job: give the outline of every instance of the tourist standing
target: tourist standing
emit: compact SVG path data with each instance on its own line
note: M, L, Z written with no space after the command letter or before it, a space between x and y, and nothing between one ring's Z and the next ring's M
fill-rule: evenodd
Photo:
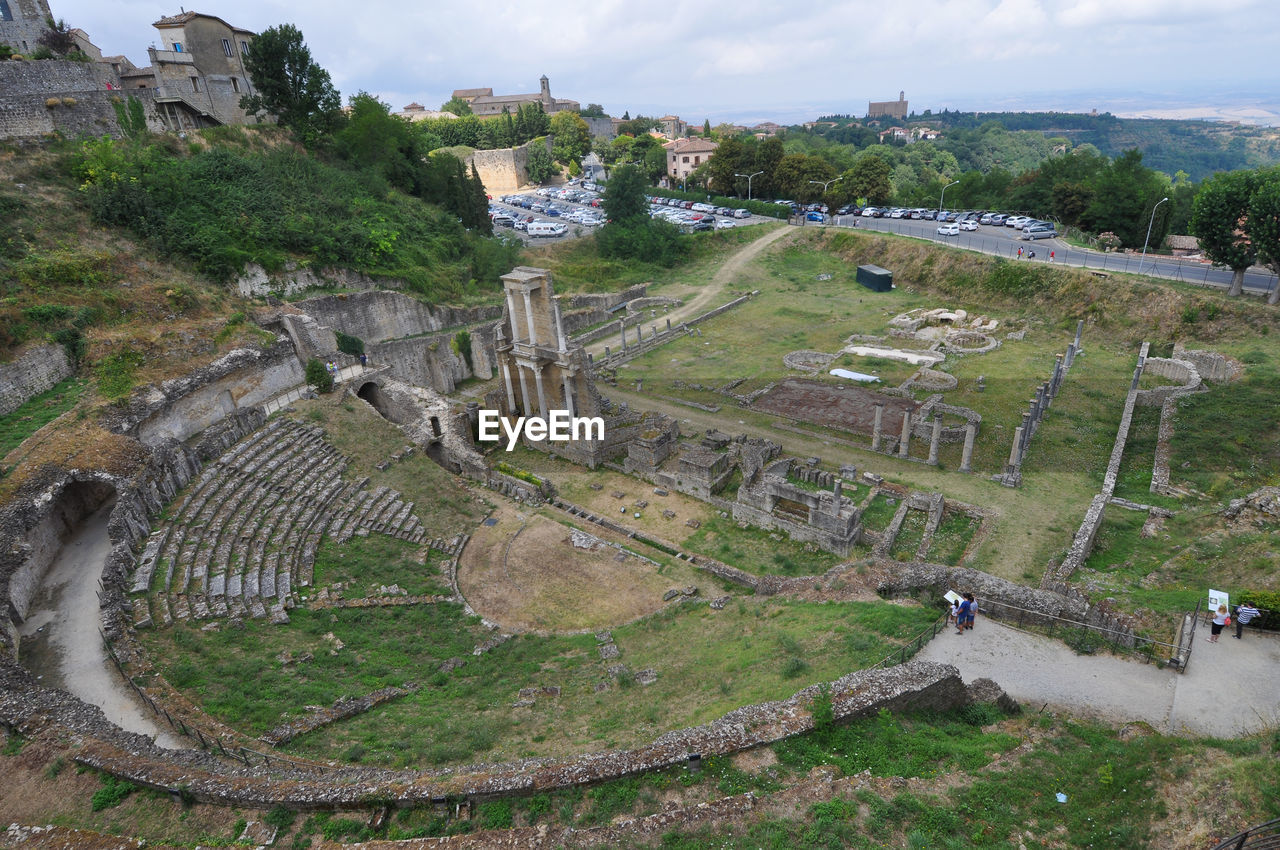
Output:
M954 624L958 626L959 622L959 610L961 599L959 598L951 602L951 606L948 610L947 615L947 625Z
M362 368L366 368L368 360L367 356L364 352L360 352L359 358L360 364Z
M1249 623L1254 618L1260 616L1261 611L1252 605L1250 601L1247 601L1237 607L1235 612L1236 624L1235 639L1241 639L1243 626Z
M975 595L970 592L963 595L969 606L966 617L966 630L973 630L977 608Z
M1049 262L1053 264L1055 256L1055 251L1051 250L1049 257Z
M956 609L957 634L963 635L965 631L970 604L966 594L959 603Z
M1023 255L1023 247L1019 246L1017 254L1018 260L1022 259Z
M1211 636L1208 638L1209 642L1218 642L1220 634L1225 625L1230 624L1230 619L1226 605L1220 605L1214 615L1211 626Z

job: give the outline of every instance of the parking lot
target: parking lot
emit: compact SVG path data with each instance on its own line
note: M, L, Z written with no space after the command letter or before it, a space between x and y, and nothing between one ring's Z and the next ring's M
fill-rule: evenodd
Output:
M588 182L572 182L564 186L544 187L493 198L489 205L490 216L494 221L494 233L513 234L527 244L570 239L586 236L605 223L603 205L603 186ZM669 220L686 231L723 229L777 220L723 207L717 208L707 204L683 201L652 196L650 200L650 217Z

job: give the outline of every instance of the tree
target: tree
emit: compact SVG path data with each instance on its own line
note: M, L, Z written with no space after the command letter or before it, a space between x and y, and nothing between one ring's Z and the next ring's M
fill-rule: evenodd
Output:
M603 201L603 207L609 222L627 225L648 222L648 203L645 196L646 183L639 169L631 165L622 165L614 170L606 186Z
M594 118L605 118L607 116L601 104L589 103L586 108L580 110L579 114L585 118L589 117Z
M280 124L290 128L306 146L312 146L341 124L340 96L332 84L329 74L313 60L300 31L290 23L265 29L251 42L244 63L257 93L241 97L240 107L251 114L269 113L276 116Z
M578 113L564 109L551 117L551 132L553 136L553 157L556 161L566 164L577 164L590 149L591 137L586 123Z
M52 53L62 57L77 49L76 42L64 20L60 19L55 22L51 18L48 22L48 28L37 38L37 44L48 49Z
M1257 174L1247 171L1218 173L1204 182L1193 201L1190 230L1199 240L1201 250L1215 263L1229 267L1234 271L1227 295L1232 297L1242 295L1245 270L1257 260L1257 249L1246 231Z
M712 130L709 118L704 119L704 123L703 127L702 134L705 138L711 138L712 134Z
M1113 231L1126 246L1136 247L1145 244L1149 225L1151 244L1159 245L1167 231L1168 211L1162 208L1152 219L1154 207L1165 195L1167 178L1142 165L1142 154L1135 148L1124 152L1099 173L1094 184L1094 198L1081 218L1081 224L1094 232Z
M529 146L526 167L526 171L531 182L536 183L541 183L558 172L554 162L550 154L542 142Z
M893 189L891 181L892 167L889 162L874 154L869 154L859 158L847 173L843 182L845 190L852 190L854 198L866 198L870 204L885 204L892 198Z
M306 365L304 373L306 383L316 388L318 392L323 394L331 392L334 386L334 377L328 370L325 363L316 358L310 358Z
M390 106L364 91L350 97L348 121L333 137L334 151L341 157L359 166L370 168L381 174L389 183L407 192L414 191L418 163L425 152L419 150L418 139L407 121L390 114Z
M1258 259L1280 277L1280 169L1272 168L1257 173L1255 189L1252 196L1248 216L1248 237L1256 249ZM1267 303L1273 305L1280 303L1280 285L1268 292Z
M473 111L469 103L464 99L455 95L440 106L441 111L448 112L460 117L464 115L472 115Z
M488 214L489 198L473 160L471 167L471 173L468 182L469 194L468 215L463 217L463 224L469 228L491 237L493 233L492 220Z

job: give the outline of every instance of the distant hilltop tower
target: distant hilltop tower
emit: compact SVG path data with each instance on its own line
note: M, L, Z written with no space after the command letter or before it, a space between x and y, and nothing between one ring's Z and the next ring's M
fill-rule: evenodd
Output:
M867 118L887 117L899 120L905 120L909 112L908 102L905 97L905 91L900 90L899 101L869 102Z
M37 48L39 39L48 29L48 21L53 18L47 0L0 0L0 43L9 45L16 52L23 55L29 54Z

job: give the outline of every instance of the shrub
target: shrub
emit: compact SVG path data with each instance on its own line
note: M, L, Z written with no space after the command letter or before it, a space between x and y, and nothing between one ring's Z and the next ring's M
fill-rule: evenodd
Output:
M103 786L94 793L91 801L92 811L97 811L118 806L137 787L127 781L118 779L108 774L103 774Z
M131 349L125 349L102 358L96 365L95 370L98 381L99 393L108 400L117 400L127 396L134 386L136 369L143 364L142 354Z
M332 391L334 386L334 380L323 362L315 358L309 359L305 368L305 379L307 384L316 388L319 393L328 393Z
M358 337L346 334L340 331L336 331L337 347L339 351L353 356L357 356L364 353L364 342Z

